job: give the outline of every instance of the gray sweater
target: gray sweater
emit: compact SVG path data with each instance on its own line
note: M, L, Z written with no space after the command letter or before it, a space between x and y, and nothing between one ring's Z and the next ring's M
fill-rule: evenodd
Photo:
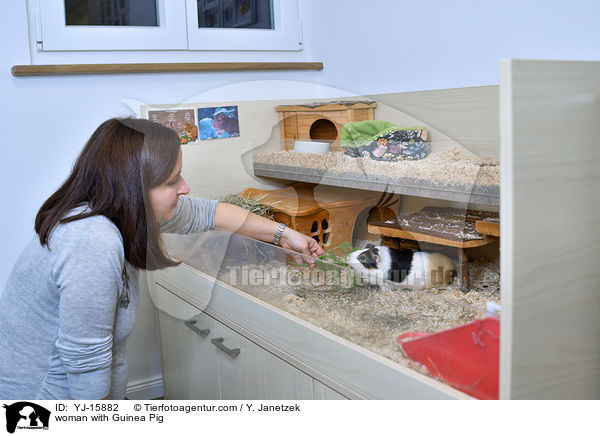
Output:
M99 399L107 396L111 399L124 399L127 383L127 370L126 341L133 328L139 297L138 271L125 261L122 237L116 226L106 217L99 215L56 226L50 235L49 247L41 246L37 234L29 243L18 259L0 296L0 400L69 399ZM180 196L174 217L161 225L161 231L173 233L189 233L205 231L214 227L214 218L217 201Z

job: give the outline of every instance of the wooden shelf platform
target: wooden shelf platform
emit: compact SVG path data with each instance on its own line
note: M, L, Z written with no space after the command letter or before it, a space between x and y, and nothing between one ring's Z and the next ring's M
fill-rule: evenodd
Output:
M489 235L493 236L500 237L500 222L480 221L475 221L475 229L480 233L485 235Z
M329 171L254 162L254 174L258 176L290 181L298 181L326 185L375 191L460 202L467 204L475 204L491 206L500 206L500 192L499 187L489 186L440 186L424 180L409 178L392 178L385 176L368 174L348 173L333 173Z
M368 224L368 233L378 234L385 236L412 240L460 248L473 248L483 246L498 240L497 238L485 235L483 239L479 239L462 241L453 240L420 233L412 232L390 227Z

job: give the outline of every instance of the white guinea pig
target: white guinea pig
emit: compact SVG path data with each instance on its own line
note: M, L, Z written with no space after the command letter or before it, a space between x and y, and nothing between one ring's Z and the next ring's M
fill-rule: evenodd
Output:
M430 252L423 252L406 249L395 249L383 246L375 246L369 244L366 249L353 252L349 254L347 259L348 265L359 273L362 280L374 285L382 285L386 280L417 288L429 288L447 285L451 283L456 273L453 263L450 258L440 253Z

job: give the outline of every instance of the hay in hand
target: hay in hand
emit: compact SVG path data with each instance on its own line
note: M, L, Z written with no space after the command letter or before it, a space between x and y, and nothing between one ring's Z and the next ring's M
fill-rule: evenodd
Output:
M347 259L348 255L354 251L361 249L359 248L354 248L349 242L345 242L326 251L317 259L316 263L321 269L325 269L332 264L343 267L348 267ZM300 267L306 267L306 264L298 264L291 261L287 264Z

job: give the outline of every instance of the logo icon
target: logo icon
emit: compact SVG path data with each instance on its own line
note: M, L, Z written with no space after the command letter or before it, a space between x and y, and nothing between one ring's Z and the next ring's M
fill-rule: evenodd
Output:
M9 433L14 433L16 428L23 429L48 429L50 416L51 412L48 410L34 403L22 401L14 403L11 405L4 404L3 406L6 410L6 428Z

